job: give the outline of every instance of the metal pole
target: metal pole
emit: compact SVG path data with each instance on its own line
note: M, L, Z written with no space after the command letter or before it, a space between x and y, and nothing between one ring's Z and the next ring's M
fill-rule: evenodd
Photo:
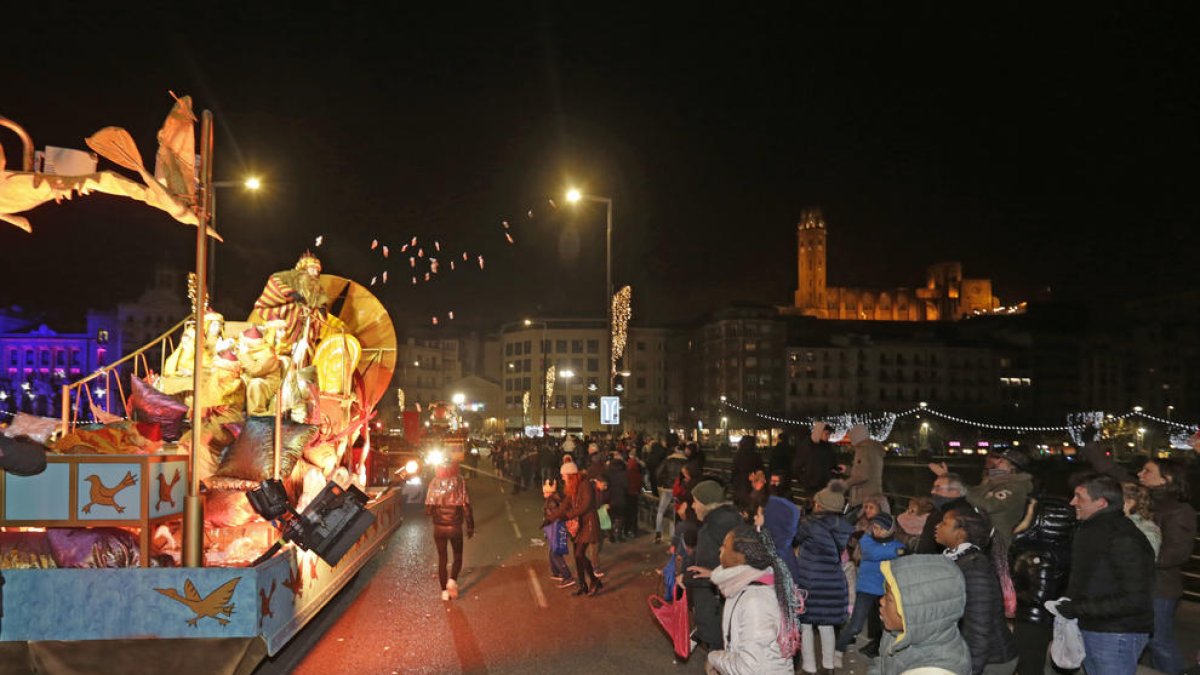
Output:
M216 275L216 247L218 242L215 238L210 245L208 253L208 272L209 294L210 298L215 295ZM215 232L217 225L217 216L218 186L214 185L210 191L211 195L210 200L210 226Z
M203 547L203 503L201 499L198 471L203 417L203 400L205 337L204 321L207 283L207 228L210 222L212 199L213 120L211 111L204 110L201 120L200 210L197 228L196 250L195 331L195 351L193 368L192 435L187 492L184 500L183 565L189 567L202 567L204 562Z
M609 354L609 372L607 393L608 397L613 394L614 379L616 366L614 358L614 348L612 332L613 328L612 297L613 293L612 286L612 201L609 197L605 199L607 211L606 234L606 272L605 299L607 322Z
M543 403L542 416L542 427L543 439L548 433L547 421L548 405L548 393L546 383L546 373L548 366L548 351L546 338L547 330L547 324L543 320L542 325L543 329L542 334L542 356L543 358L541 368L542 394Z

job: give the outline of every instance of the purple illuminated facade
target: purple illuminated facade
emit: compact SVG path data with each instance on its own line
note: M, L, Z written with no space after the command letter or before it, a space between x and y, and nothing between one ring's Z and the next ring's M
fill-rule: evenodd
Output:
M61 410L61 385L75 381L108 363L110 359L109 331L108 327L90 326L87 333L58 333L44 324L31 331L0 333L0 410L8 413L23 412L46 416L57 416ZM92 393L94 397L99 392L101 399L94 401L102 407L109 393L101 388Z

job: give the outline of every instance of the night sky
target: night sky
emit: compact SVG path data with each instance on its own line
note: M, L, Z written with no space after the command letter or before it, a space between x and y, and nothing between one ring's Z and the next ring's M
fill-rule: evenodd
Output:
M919 286L926 263L961 259L967 275L990 277L1005 304L1051 290L1055 299L1121 299L1191 289L1200 206L1196 200L1200 139L1200 55L1192 18L1165 10L1055 9L1044 3L988 11L833 3L816 10L787 2L706 15L693 7L548 3L477 9L392 9L345 2L302 11L299 4L255 3L208 15L168 16L151 9L93 10L62 5L5 11L5 64L0 69L0 113L24 125L38 144L83 148L83 138L108 124L127 127L152 166L156 132L172 103L167 91L188 94L217 117L216 179L260 175L267 185L260 195L220 191L216 305L232 315L248 311L269 272L287 267L321 234L326 271L367 282L387 268L390 280L379 292L400 325L429 326L431 316L453 310L457 319L441 328L489 325L530 315L601 316L604 269L604 207L567 208L561 194L570 183L614 199L614 283L633 285L635 322L679 322L732 300L788 304L795 286L795 224L805 207L823 207L830 227L829 285ZM50 312L69 325L88 307L108 307L147 286L156 260L191 265L194 231L147 207L104 195L30 211L34 235L0 224L0 305L16 303ZM486 257L486 271L473 265L414 288L399 245L413 235ZM0 129L11 170L20 156L16 136ZM374 237L392 246L389 262L368 249ZM516 246L505 243L501 220L510 220Z

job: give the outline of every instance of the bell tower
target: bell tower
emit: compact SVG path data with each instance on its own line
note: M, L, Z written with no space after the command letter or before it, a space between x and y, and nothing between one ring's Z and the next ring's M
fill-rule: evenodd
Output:
M798 287L795 293L795 306L805 315L824 317L826 313L826 231L825 222L821 211L818 207L804 210L797 227L798 241Z

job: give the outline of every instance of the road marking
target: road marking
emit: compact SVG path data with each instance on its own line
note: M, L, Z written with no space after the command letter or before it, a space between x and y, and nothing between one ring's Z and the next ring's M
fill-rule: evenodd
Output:
M535 600L539 607L544 608L548 608L548 603L542 589L532 565L527 564L526 568Z
M508 518L513 528L517 540L519 540L523 538L511 509L511 505L508 499L506 497L505 504Z

